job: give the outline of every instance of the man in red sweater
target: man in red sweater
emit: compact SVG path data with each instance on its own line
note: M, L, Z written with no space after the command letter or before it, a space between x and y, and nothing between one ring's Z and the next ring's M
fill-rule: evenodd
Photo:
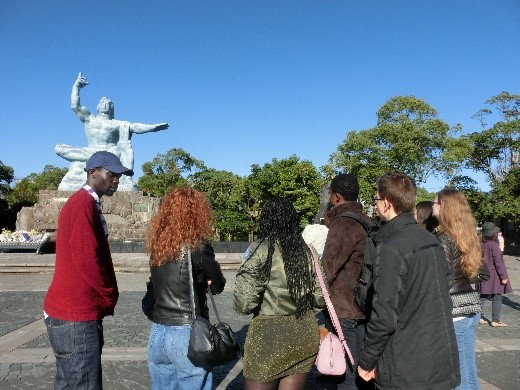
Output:
M86 163L87 180L86 185L69 198L60 213L57 229L55 274L44 300L44 316L48 334L56 359L55 389L102 389L101 355L103 344L103 335L102 320L107 315L113 315L118 298L118 288L109 247L107 226L101 210L100 199L103 195L111 196L116 192L121 174L132 176L133 171L123 166L117 156L104 150L93 154Z

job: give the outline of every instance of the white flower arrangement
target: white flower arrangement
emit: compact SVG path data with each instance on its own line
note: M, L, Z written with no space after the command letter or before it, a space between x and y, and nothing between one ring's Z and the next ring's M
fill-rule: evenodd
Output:
M49 237L48 233L40 232L35 230L27 231L22 230L13 232L8 229L4 228L0 235L0 244L10 244L14 245L23 244L33 244L37 245L44 241Z

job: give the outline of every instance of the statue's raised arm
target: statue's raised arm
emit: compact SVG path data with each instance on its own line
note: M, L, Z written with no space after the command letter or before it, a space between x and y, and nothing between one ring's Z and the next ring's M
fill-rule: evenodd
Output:
M158 131L167 129L170 125L167 123L153 124L131 123L130 126L130 131L133 133L140 134L150 132L156 132Z
M91 114L89 110L85 107L81 106L80 101L80 89L84 87L89 84L86 78L80 72L78 76L73 85L71 95L71 108L82 122L86 121L90 118Z

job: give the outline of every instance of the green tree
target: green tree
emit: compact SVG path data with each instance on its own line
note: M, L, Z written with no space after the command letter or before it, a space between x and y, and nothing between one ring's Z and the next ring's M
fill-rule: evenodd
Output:
M10 184L14 179L14 171L12 167L5 165L0 160L0 230L3 228L8 228L10 219L9 206L7 198L11 190Z
M468 162L469 167L485 173L489 181L491 188L490 193L476 196L475 212L481 222L488 220L493 220L498 217L508 218L518 226L520 219L520 161L519 157L520 151L520 95L504 91L497 95L492 97L485 102L487 106L476 113L474 117L480 121L483 130L469 135L468 139L472 142L473 150ZM487 120L495 121L493 125L488 128Z
M378 121L376 127L370 129L348 132L346 139L331 156L327 165L321 169L329 176L342 172L349 172L357 175L360 181L360 197L365 200L373 195L377 179L387 171L396 170L404 172L416 180L418 185L425 182L431 176L448 179L459 173L462 163L470 151L469 142L463 137L456 137L461 130L459 124L451 128L438 117L437 111L423 100L412 96L399 96L390 99L377 112Z
M142 165L143 174L137 182L139 189L155 197L162 197L171 186L185 185L189 184L187 179L190 174L194 174L206 168L203 162L193 157L182 149L178 148L174 148L169 150L166 154L157 154L151 162L147 162Z
M215 212L215 228L218 239L231 241L232 240L248 240L248 231L251 229L250 222L246 214L242 203L242 199L245 189L245 179L228 171L220 171L213 169L205 169L190 176L189 180L193 185L195 189L205 193L210 201Z
M490 182L501 181L512 167L518 166L520 163L519 157L520 149L520 95L516 94L511 94L505 91L485 101L488 106L478 111L474 116L481 123L483 130L470 135L469 139L472 143L473 151L470 157L469 162L470 167L483 172L486 174ZM487 125L486 118L498 118L499 120L491 127L486 129Z
M275 196L281 196L289 198L293 203L297 212L301 218L302 227L309 223L317 213L319 206L319 197L321 189L325 183L324 179L314 165L310 162L305 160L301 161L297 156L293 155L288 158L279 160L275 158L271 163L266 163L262 168L256 164L252 166L252 171L246 181L246 198L244 202L247 206L250 217L257 220L259 216L259 210L265 201Z
M13 207L17 205L31 206L38 201L38 194L40 190L57 190L58 186L68 170L67 168L60 168L50 165L46 165L41 173L31 173L26 177L17 182L8 197L10 206Z

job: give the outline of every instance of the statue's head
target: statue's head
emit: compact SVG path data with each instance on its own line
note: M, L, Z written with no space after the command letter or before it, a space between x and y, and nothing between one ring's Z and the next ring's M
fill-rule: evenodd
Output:
M101 98L97 106L97 112L105 114L112 118L114 117L114 106L113 102L109 99L105 97L104 97L102 98Z

